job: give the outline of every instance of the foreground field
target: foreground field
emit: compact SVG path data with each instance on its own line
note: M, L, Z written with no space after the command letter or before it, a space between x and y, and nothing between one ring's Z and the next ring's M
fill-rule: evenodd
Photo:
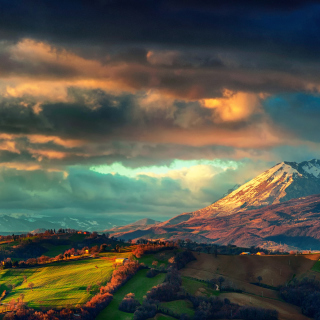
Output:
M0 285L1 291L13 289L2 302L4 305L9 303L13 299L17 300L22 293L24 296L24 300L29 307L46 307L61 308L70 305L74 306L86 302L94 294L97 287L97 283L101 282L103 284L109 281L113 270L113 259L108 259L98 258L96 259L74 260L55 263L51 265L32 268L20 269L7 269L0 272ZM33 290L28 287L29 282L34 284ZM92 286L92 290L88 293L87 286ZM128 254L118 254L119 255L125 256Z
M279 296L279 292L275 290L277 286L286 284L295 277L300 278L312 275L318 277L320 274L316 272L319 268L319 255L300 255L296 256L292 255L274 256L241 256L221 255L215 258L211 255L203 253L199 255L195 253L196 261L192 261L186 267L180 271L181 275L187 277L192 277L203 280L207 280L221 276L225 278L225 283L237 289L243 290L245 293L224 293L219 296L222 298L227 298L232 302L242 305L251 305L257 307L272 309L276 309L279 313L279 319L284 320L303 320L308 318L302 315L299 308L290 304L283 302ZM270 286L269 288L265 288L255 285L258 276L262 277L262 283ZM203 294L199 290L195 294Z

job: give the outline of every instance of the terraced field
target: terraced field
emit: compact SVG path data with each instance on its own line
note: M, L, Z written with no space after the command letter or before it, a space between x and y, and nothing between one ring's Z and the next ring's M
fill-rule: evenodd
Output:
M7 290L13 286L12 290L2 302L5 304L10 302L10 300L19 298L21 294L24 294L24 301L31 307L51 306L55 308L64 307L68 305L77 305L85 302L94 294L97 289L97 283L101 282L104 284L109 281L113 270L113 262L114 254L113 256L94 259L76 260L56 263L46 266L22 269L8 269L0 272L0 290ZM90 284L93 287L91 293L87 292L87 288ZM28 283L33 283L35 288L29 289ZM127 252L122 254L117 254L117 256L128 256ZM23 280L25 275L28 281Z

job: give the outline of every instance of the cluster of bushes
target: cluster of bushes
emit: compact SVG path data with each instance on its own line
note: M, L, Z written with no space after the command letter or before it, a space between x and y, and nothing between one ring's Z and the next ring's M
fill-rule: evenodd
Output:
M186 264L196 259L193 254L190 250L185 250L178 252L174 257L174 262L178 270L179 270L185 267Z
M158 310L158 306L157 302L146 299L145 299L142 304L142 305L138 307L134 313L133 318L133 320L145 320L151 318L152 318L157 314Z
M167 301L171 301L185 298L186 296L185 292L181 290L181 282L182 284L181 278L176 268L170 268L168 271L164 282L158 285L153 287L150 291L148 291L146 296L148 300Z
M288 286L284 286L280 288L280 293L282 298L286 301L301 307L302 313L309 317L315 318L315 320L320 320L320 282L314 279L306 278L300 281L295 278Z
M122 301L119 306L119 310L130 313L134 313L137 307L141 305L139 301L136 298L135 300L135 295L134 293L130 293L126 295Z
M156 276L158 273L159 275L159 271L153 268L152 268L148 270L146 274L146 275L148 278L152 278Z

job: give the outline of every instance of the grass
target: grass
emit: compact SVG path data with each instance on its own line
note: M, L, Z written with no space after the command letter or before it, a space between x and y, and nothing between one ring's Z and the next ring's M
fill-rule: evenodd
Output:
M202 282L185 277L182 277L182 285L188 293L194 295L198 292L200 292L203 294L208 296L213 295L218 296L220 293L208 287L207 283Z
M51 257L55 257L60 254L63 254L64 252L72 247L71 245L60 245L44 244L43 247L48 250L48 251L43 254L46 256Z
M107 319L110 320L119 320L117 319L126 320L130 320L134 317L132 313L127 313L123 312L118 309L120 303L123 299L126 294L131 293L135 293L136 298L141 302L143 301L143 296L154 286L159 284L163 282L166 274L159 274L153 278L147 278L146 275L147 269L139 270L138 273L114 294L112 302L100 313L96 319L99 320Z
M79 242L83 241L87 236L88 235L80 234L73 234L69 237L68 238L70 241L78 243Z
M140 263L144 263L146 265L150 267L152 267L152 262L154 261L158 261L158 266L162 264L165 264L166 268L168 264L168 259L173 256L173 251L171 250L167 250L154 254L147 254L142 257L143 258L138 259Z
M24 301L31 307L38 308L44 306L46 307L51 306L54 308L65 307L68 305L75 305L85 303L91 296L95 294L94 290L89 293L86 290L89 285L97 287L96 283L101 282L104 284L109 281L113 270L113 261L104 259L88 259L84 260L65 261L33 268L19 269L7 269L0 272L0 290L7 290L13 284L15 287L2 302L7 303L12 299L17 299L23 293L25 296ZM34 290L28 289L28 283L34 283ZM24 276L27 276L27 282L24 281Z
M167 320L176 319L170 316L159 313L153 318L147 319L150 320Z
M176 301L164 302L162 304L160 304L177 314L180 314L185 313L191 316L195 315L194 314L193 306L191 302L188 300L174 300Z
M313 271L320 272L320 260L316 261L316 262L312 268Z

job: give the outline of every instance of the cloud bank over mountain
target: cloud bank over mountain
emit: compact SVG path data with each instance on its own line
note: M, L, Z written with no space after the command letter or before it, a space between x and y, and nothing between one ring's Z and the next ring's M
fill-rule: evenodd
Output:
M205 1L103 1L56 1L50 4L34 0L22 1L1 1L0 42L0 186L4 191L1 196L0 212L44 210L61 214L101 214L114 213L162 216L173 216L183 211L192 211L212 203L235 184L242 184L274 164L284 160L299 161L320 157L318 122L320 111L319 49L320 7L317 1L216 1L210 4ZM119 171L109 171L116 165Z

